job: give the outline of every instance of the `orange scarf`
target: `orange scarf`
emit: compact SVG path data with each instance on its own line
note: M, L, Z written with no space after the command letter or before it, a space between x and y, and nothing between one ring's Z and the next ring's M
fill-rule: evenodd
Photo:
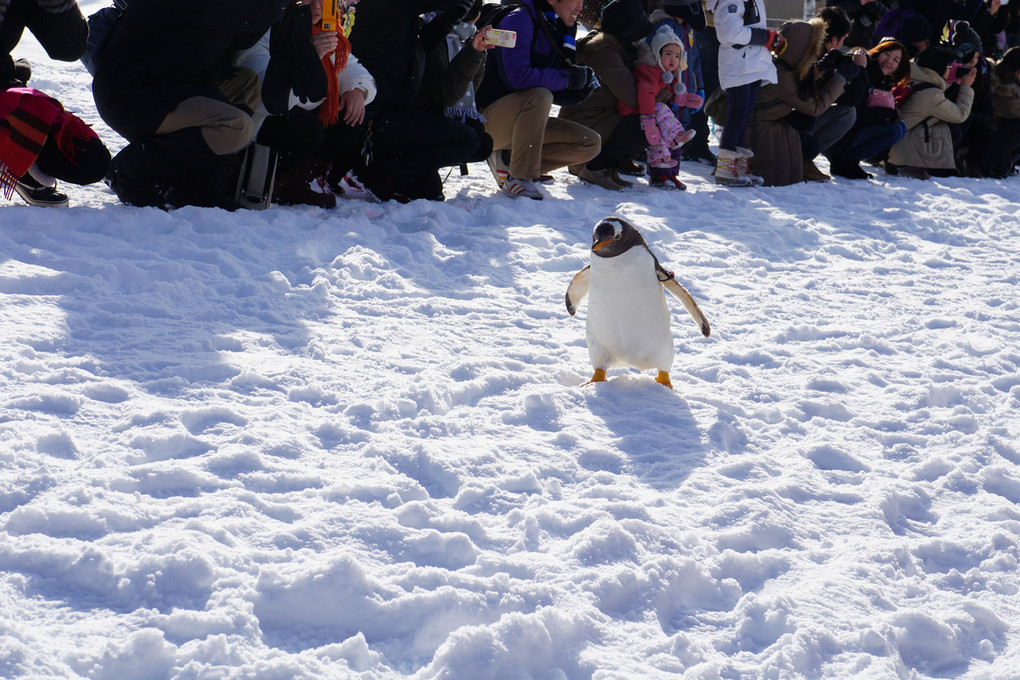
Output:
M322 58L322 63L327 76L327 97L320 107L319 117L325 126L331 126L338 122L340 110L338 77L341 71L345 68L351 49L350 43L345 34L340 21L336 21L336 32L338 39L338 45L336 49ZM321 32L321 24L313 28L313 33Z

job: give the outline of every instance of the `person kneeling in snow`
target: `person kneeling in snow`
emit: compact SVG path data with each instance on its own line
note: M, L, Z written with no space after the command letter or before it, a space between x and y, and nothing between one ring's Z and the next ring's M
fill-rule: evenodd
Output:
M84 54L88 33L87 24L74 0L0 0L0 42L8 49L0 60L0 129L0 181L6 198L10 199L15 191L31 206L64 207L68 205L68 196L56 190L56 179L83 185L102 180L110 161L110 154L98 137L83 121L66 111L58 101L37 90L25 86L31 75L31 67L23 60L14 61L9 53L19 42L25 29L29 29L51 57L63 61L75 61Z

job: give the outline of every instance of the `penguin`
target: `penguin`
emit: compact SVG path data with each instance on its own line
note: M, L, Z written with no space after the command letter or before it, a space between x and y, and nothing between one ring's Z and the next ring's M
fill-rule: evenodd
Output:
M658 370L656 381L672 390L669 374L675 353L664 288L677 298L692 317L705 337L710 335L709 323L687 290L677 282L673 273L663 268L639 231L625 219L610 216L601 220L594 226L590 264L574 276L566 292L566 309L572 317L585 297L590 297L586 326L586 338L594 373L589 383L606 381L606 369L617 365L643 370L653 368Z

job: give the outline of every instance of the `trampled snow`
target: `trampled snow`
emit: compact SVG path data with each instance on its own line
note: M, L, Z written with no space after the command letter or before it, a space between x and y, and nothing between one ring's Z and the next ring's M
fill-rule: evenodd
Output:
M544 202L498 196L484 164L448 178L446 203L379 204L343 199L337 209L285 208L238 213L188 208L169 213L121 206L104 185L70 189L71 209L0 208L0 678L101 680L322 679L577 680L619 678L1020 678L1020 315L1016 294L1020 269L1020 180L894 178L741 190L714 186L705 165L685 164L686 194L640 188L613 195L558 171ZM645 372L613 369L606 384L590 385L583 304L575 318L564 310L565 287L588 260L592 226L611 213L631 220L704 309L714 331L705 339L676 301L669 299L677 352L671 392ZM124 143L98 120L81 66L51 63L27 38L15 53L34 61L36 87L54 93L117 149Z

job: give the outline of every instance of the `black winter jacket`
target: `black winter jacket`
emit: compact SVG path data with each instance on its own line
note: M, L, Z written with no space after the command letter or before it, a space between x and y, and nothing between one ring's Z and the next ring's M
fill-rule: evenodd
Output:
M420 16L425 13L444 10L458 4L458 0L360 0L356 6L355 24L350 39L353 53L376 81L377 95L368 108L370 112L392 108L413 108L417 107L425 63L425 55L441 41L461 17L438 17L425 25Z
M187 97L202 96L227 101L213 83L231 73L224 65L230 52L252 46L281 16L289 0L130 0L127 8L112 31L106 49L97 56L93 94L99 114L108 125L130 141L153 133L168 113Z
M26 28L33 34L52 59L63 61L75 61L81 57L85 50L88 34L87 24L77 6L58 14L53 14L41 9L35 0L11 0L0 23L0 45L3 49L0 55L0 87L5 88L22 83L13 83L15 70L11 52L19 43Z

